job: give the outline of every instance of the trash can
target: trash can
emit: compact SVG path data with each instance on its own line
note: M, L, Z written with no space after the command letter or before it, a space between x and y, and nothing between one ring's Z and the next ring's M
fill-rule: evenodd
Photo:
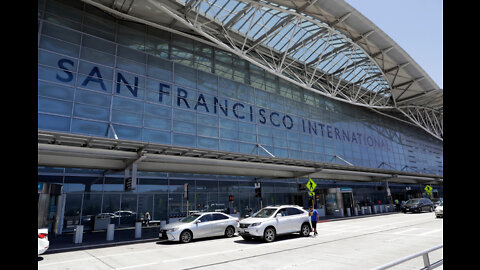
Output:
M109 223L110 225L110 217L100 217L96 216L94 220L94 231L103 230L107 229L108 225Z

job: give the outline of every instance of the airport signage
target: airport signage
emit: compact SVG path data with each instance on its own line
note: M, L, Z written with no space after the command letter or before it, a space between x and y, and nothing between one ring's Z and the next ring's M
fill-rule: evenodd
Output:
M158 82L157 101L160 103L185 109L198 111L228 117L233 117L241 120L305 133L334 140L371 147L378 148L388 151L390 150L387 139L351 130L309 119L304 119L291 115L233 100L211 95L165 82ZM119 94L125 91L122 95L128 94L138 99L139 77L135 76L126 72L117 71L114 77L114 94ZM93 85L98 89L108 92L107 85L112 83L106 82L103 77L106 71L102 71L102 66L93 66L86 77L78 84L82 87L87 87ZM57 66L61 69L55 75L57 81L64 83L71 83L74 79L76 67L75 66L76 61L66 58L62 58L57 61Z

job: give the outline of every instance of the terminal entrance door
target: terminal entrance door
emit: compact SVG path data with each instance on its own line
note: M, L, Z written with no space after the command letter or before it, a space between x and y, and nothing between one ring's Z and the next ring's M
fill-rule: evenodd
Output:
M353 213L353 206L354 208L353 199L353 193L351 192L343 192L342 190L342 194L343 204L345 213L346 215L347 210L345 209L350 208L350 213Z
M49 234L55 235L56 234L61 234L61 230L62 224L60 224L63 220L63 208L65 200L65 194L62 195L62 185L56 184L38 182L38 224L37 222L38 228L48 228Z

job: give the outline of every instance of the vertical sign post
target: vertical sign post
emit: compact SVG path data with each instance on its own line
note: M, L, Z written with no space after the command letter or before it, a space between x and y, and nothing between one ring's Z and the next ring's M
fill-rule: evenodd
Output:
M188 192L188 183L185 183L184 186L184 198L186 198L187 204L187 217L189 214L189 207Z
M306 187L307 187L309 191L310 189L309 196L312 196L312 207L315 208L314 205L314 200L315 194L314 190L317 185L316 184L312 179L309 179L309 180L306 185Z

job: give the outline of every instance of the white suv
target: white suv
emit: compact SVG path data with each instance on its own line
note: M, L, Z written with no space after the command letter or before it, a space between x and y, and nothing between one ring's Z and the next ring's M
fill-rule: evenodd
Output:
M253 214L252 217L247 218L240 221L238 231L239 235L246 240L249 240L253 238L263 238L266 242L270 242L274 241L277 235L293 233L300 233L300 235L305 237L310 235L311 227L310 218L307 211L296 205L282 205L280 206L268 206Z

